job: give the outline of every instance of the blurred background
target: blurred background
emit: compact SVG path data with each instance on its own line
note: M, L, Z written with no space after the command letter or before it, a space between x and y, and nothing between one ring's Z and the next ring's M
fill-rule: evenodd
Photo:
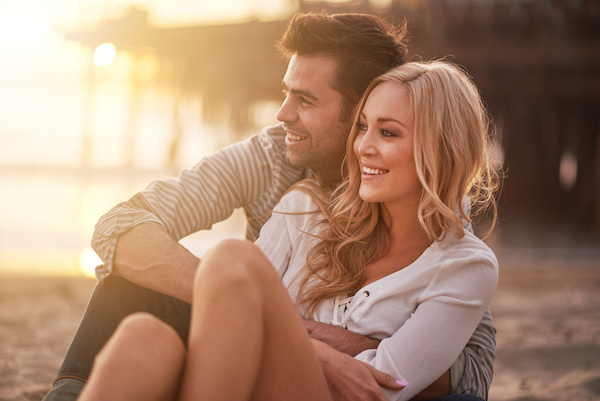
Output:
M496 125L499 142L498 156L507 173L500 201L500 224L489 242L496 251L517 255L600 258L600 2L593 0L370 0L342 1L275 0L168 1L164 0L0 0L0 275L78 275L90 271L98 262L89 245L95 222L108 209L144 188L152 180L173 176L219 148L247 137L263 126L275 123L275 113L282 100L281 81L286 65L273 46L296 11L372 12L392 21L409 21L409 58L445 57L465 67L480 89ZM243 236L244 216L237 212L229 221L216 225L214 234L199 233L182 241L197 254L223 236Z

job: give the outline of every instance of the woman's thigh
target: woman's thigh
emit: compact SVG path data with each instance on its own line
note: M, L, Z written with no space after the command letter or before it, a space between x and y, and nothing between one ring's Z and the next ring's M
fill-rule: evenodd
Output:
M247 317L252 316L250 324L256 324L261 333L255 346L260 348L259 359L251 399L262 400L332 400L318 357L298 312L279 276L270 262L258 248L249 241L225 241L213 249L203 261L208 263L199 274L205 277L197 277L197 281L212 280L222 274L224 282L217 285L227 293L227 288L239 288L230 284L243 287L247 285L253 300L247 303L241 303L239 313ZM232 290L230 297L236 297L238 292ZM247 340L238 337L238 342Z

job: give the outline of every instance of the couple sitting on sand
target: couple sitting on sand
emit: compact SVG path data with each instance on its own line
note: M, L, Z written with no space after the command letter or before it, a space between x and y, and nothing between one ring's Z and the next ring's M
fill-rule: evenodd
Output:
M155 183L101 217L92 242L105 263L96 271L100 281L47 400L197 400L318 400L408 400L412 399L475 400L486 398L492 375L496 332L487 309L497 283L498 268L494 253L470 231L470 206L495 210L493 193L498 180L488 155L489 125L478 91L463 71L444 61L405 63L404 27L397 28L376 17L364 14L306 14L294 16L278 46L290 60L283 81L285 99L277 115L282 124L216 153L172 179ZM201 262L176 241L225 218L237 207L244 207L248 218L248 238L257 241L227 240L210 250Z

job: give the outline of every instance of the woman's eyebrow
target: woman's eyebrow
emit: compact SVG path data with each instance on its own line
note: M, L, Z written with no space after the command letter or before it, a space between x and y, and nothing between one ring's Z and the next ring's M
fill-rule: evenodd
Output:
M394 122L399 124L407 128L408 128L407 125L403 122L397 119L390 117L379 117L377 120L377 122ZM360 113L360 118L366 119L366 117L363 112Z

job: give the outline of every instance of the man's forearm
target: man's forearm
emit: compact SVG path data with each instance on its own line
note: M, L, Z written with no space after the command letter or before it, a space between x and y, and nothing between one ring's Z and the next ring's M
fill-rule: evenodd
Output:
M324 342L335 349L351 356L355 356L361 352L368 349L374 349L378 347L380 341L369 337L354 333L348 330L328 324L308 320L304 320L305 327L311 338Z
M192 298L193 279L200 260L192 254L184 247L175 241L159 226L152 224L140 224L120 236L117 242L113 263L114 273L130 281L142 286L177 298L190 303Z
M342 328L314 321L306 320L303 322L309 334L313 340L318 340L343 353L354 356L368 349L376 349L381 341L357 334ZM414 401L426 400L443 396L448 395L450 390L450 372L449 370L427 388L413 398Z

